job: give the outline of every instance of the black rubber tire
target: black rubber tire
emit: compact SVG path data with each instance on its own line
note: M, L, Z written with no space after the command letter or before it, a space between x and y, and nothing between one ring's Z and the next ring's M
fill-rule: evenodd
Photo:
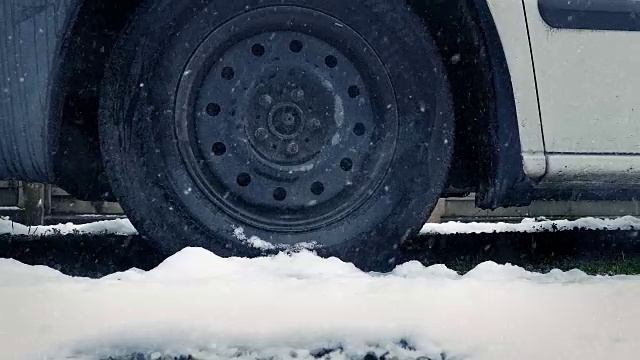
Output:
M291 235L300 243L321 242L323 238L341 239L340 245L317 250L323 255L337 256L364 269L373 269L393 258L399 243L416 234L433 209L444 187L452 155L454 118L449 85L436 47L419 18L400 0L286 0L285 4L315 9L334 17L356 30L375 50L385 66L395 91L400 124L395 156L385 179L363 206L342 221L318 230L295 234L270 232L240 224L211 203L192 185L176 148L158 148L158 143L176 136L171 126L174 110L174 93L192 44L199 42L206 34L234 16L258 7L283 4L282 0L195 1L154 0L143 2L117 43L109 63L102 90L100 109L100 132L104 161L114 192L134 225L144 236L156 243L167 256L189 246L205 247L221 256L256 256L265 253L239 240L234 232L236 226L243 227L245 236L256 236L273 244L291 242ZM187 212L186 202L202 210L197 214Z

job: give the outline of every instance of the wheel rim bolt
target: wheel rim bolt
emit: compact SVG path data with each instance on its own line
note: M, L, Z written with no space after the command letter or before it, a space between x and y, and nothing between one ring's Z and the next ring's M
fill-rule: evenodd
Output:
M268 136L268 132L267 129L260 127L255 131L255 135L256 139L261 140L266 140Z
M295 101L300 101L304 100L305 93L304 92L302 89L296 89L291 92L291 98Z
M265 108L269 108L273 102L273 98L269 95L267 94L265 94L261 96L259 100L260 105Z
M297 143L293 142L287 146L287 151L290 155L294 155L298 153L299 151L299 147Z
M316 129L320 128L321 124L319 120L317 118L313 118L309 120L309 125L312 129Z

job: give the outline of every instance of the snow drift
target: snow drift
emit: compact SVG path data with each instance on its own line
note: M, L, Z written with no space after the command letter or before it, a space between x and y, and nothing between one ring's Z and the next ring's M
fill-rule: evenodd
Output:
M334 259L322 259L307 251L258 259L220 258L202 249L189 248L168 259L155 269L145 272L134 269L95 280L69 277L49 268L25 265L13 260L0 260L0 359L100 359L137 352L158 359L164 354L193 354L196 359L361 359L368 351L389 359L536 359L635 359L640 350L640 277L626 276L604 277L589 276L578 270L564 272L556 270L546 274L531 273L515 266L484 263L463 276L440 265L425 267L415 262L407 263L386 274L362 272L350 264Z

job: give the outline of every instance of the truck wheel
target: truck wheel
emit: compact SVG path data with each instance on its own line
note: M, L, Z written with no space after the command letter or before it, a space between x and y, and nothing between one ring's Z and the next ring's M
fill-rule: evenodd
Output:
M391 254L399 242L416 233L430 214L444 187L452 153L454 120L449 86L435 45L418 17L399 0L302 0L184 1L156 0L143 2L114 47L103 85L100 110L102 153L114 191L136 228L169 255L187 246L202 246L222 256L252 256L287 246L316 245L321 253L334 255L367 268L370 259Z

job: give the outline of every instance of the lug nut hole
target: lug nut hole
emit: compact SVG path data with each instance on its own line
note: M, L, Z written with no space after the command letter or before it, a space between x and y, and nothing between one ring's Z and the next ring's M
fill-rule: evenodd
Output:
M220 142L217 142L213 144L212 149L213 154L217 156L221 156L225 154L226 152L226 146L224 143Z
M359 96L360 94L360 90L358 86L354 85L353 85L348 88L348 94L351 98L355 98Z
M332 55L329 55L325 57L325 65L330 68L334 68L336 67L338 62L336 57Z
M273 198L277 201L282 201L286 199L287 193L285 189L280 187L277 188L273 190Z
M242 173L237 176L237 184L242 187L246 187L247 186L251 183L251 177L249 174L245 173Z
M344 171L349 171L352 169L353 165L353 161L349 158L343 158L340 163L340 168Z
M294 52L295 53L299 53L303 48L303 44L301 41L297 40L292 40L289 45L290 51Z
M221 106L215 103L209 103L206 107L206 112L208 115L213 117L219 115L221 111Z
M353 131L356 136L361 136L365 134L366 130L366 128L364 124L362 123L356 123L354 126Z
M316 195L321 195L324 191L324 185L320 182L313 182L310 189L313 194Z
M262 44L256 43L251 47L251 51L254 56L260 57L264 55L265 53L265 48Z
M221 77L226 80L231 80L234 78L235 74L235 72L233 68L231 67L224 67L221 72Z

